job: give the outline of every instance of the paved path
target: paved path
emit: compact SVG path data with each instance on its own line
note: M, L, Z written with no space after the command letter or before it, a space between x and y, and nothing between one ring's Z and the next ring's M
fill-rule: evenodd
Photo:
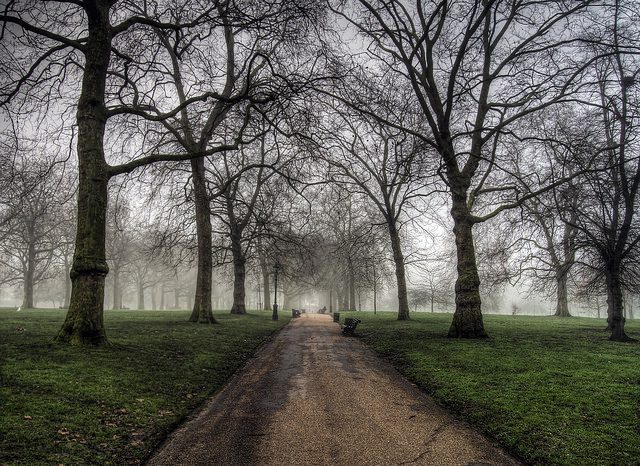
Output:
M342 337L339 326L327 315L305 314L290 324L255 356L198 415L174 432L150 461L150 465L340 465L510 465L518 463L464 424L456 420L416 387L408 382L386 363L378 358L356 338Z

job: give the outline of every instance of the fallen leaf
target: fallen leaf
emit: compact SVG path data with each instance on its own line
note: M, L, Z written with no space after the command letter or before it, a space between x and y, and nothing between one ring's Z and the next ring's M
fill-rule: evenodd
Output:
M69 430L67 428L63 427L57 431L58 434L63 435L69 435Z
M23 418L26 420L32 420L32 416L28 415L25 415Z

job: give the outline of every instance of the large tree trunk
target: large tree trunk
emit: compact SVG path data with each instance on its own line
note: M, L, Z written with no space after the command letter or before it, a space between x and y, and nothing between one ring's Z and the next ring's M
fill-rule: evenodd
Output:
M393 222L388 221L388 227L393 254L396 276L398 300L398 320L409 320L410 316L409 309L406 280L405 263L401 245L400 236L396 226Z
M632 339L626 335L624 330L625 324L623 296L619 273L619 265L608 263L608 269L605 275L607 290L608 318L608 326L611 331L610 340L615 341L631 341Z
M457 256L457 279L455 285L455 295L456 307L452 323L447 336L457 338L486 338L487 334L484 329L481 308L481 301L479 289L480 281L477 266L472 230L472 225L466 204L466 192L457 194L452 187L453 199L451 212L454 222L453 232L455 237Z
M111 33L109 19L110 0L97 0L92 8L86 8L88 20L88 38L85 44L85 61L82 87L77 110L79 178L77 201L77 225L75 251L71 270L72 290L69 311L56 339L60 341L83 345L105 345L107 341L103 320L104 288L108 267L105 256L105 243L108 173L104 156L103 141L106 118L104 99L105 84L111 49Z
M568 299L567 284L568 278L567 273L563 270L559 270L556 277L557 291L557 301L556 310L554 315L560 317L571 317L568 306Z
M192 175L196 216L196 226L198 253L198 262L195 295L192 313L189 320L193 322L210 323L216 323L212 310L211 302L212 282L212 236L211 217L205 177L205 163L203 158L191 160Z
M231 235L234 272L233 305L232 303L231 314L246 314L245 293L245 280L246 276L245 265L245 258L242 250L241 237L241 233L236 232Z

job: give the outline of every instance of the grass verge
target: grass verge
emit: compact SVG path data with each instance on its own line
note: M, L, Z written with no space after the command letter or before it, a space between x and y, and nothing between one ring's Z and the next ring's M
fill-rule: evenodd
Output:
M289 321L286 317L273 323L270 312L260 312L243 316L215 314L221 325L189 324L187 311L107 311L104 319L111 345L105 348L91 349L64 346L51 341L64 320L65 312L56 310L0 310L0 464L139 464L194 409L218 390L270 335Z
M358 329L365 343L389 361L407 377L431 394L442 404L489 435L517 456L532 464L573 465L640 465L640 343L611 343L604 329L604 320L576 318L485 316L485 326L491 337L487 340L459 340L445 338L452 315L434 314L412 314L410 321L399 322L393 313L368 314L345 313L363 320ZM627 334L640 340L640 321L627 323Z

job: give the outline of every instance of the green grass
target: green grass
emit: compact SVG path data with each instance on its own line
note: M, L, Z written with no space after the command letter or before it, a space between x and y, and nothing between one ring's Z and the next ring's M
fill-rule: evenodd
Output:
M105 320L110 347L95 349L83 349L54 343L53 338L62 323L65 313L57 310L0 311L0 464L138 464L190 413L220 388L235 370L239 368L272 333L290 320L286 317L272 323L270 312L233 316L227 313L215 314L221 325L189 324L187 311L106 311Z
M576 318L485 316L485 327L492 338L479 341L449 339L445 337L452 315L411 314L412 321L398 322L395 314L385 313L375 315L358 313L363 322L357 328L364 342L394 365L406 376L435 397L439 402L495 439L507 449L529 463L563 465L640 465L640 343L609 343L603 320ZM640 339L640 322L628 322L627 335Z

